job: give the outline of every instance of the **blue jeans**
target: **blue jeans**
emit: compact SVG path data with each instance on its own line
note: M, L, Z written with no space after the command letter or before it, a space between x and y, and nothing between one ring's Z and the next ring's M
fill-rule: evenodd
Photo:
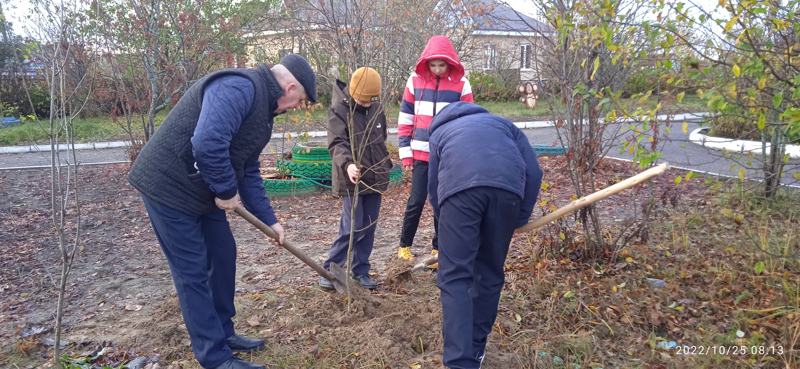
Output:
M378 218L382 197L379 193L364 195L359 195L354 218L350 219L354 197L342 197L342 211L338 236L333 242L329 253L329 257L323 264L324 269L329 270L329 265L333 262L344 268L347 261L347 253L349 247L351 224L355 225L353 229L357 232L353 242L352 265L352 272L354 276L367 275L371 267L369 258L373 249L375 232L377 227L375 223Z
M488 335L496 318L499 300L504 281L504 264L520 210L521 198L515 194L498 188L486 187L475 187L457 193L447 198L440 207L439 244L439 264L437 284L440 289L443 314L443 336L444 340L443 361L448 368L471 369L480 368L480 357L484 353Z
M226 344L226 338L234 334L232 318L235 314L234 306L236 246L225 212L217 209L207 215L199 217L191 216L159 203L142 195L143 199L155 233L169 264L179 300L183 318L189 334L194 354L202 367L209 368L219 365L233 357L233 353Z

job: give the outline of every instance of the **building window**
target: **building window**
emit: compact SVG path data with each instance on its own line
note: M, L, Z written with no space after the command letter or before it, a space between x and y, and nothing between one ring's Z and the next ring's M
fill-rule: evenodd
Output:
M532 61L531 44L521 44L521 50L520 69L532 69Z
M484 62L483 69L487 70L496 68L497 61L497 57L496 44L490 44L486 43L484 49Z

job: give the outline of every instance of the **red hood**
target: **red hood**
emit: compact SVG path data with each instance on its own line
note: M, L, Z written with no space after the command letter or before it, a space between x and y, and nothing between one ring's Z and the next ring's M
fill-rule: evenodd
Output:
M452 44L447 36L433 36L428 42L419 59L416 65L415 72L424 79L428 79L433 77L427 64L429 60L438 59L443 59L448 63L449 67L447 73L443 76L447 76L454 81L459 81L464 75L464 69Z

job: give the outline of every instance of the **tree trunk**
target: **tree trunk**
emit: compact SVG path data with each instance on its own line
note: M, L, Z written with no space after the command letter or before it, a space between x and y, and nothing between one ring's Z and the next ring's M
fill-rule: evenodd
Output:
M55 338L54 349L54 362L55 368L61 368L60 347L62 328L61 330L62 325L65 297L65 293L69 269L68 265L65 261L62 265L62 269L59 287L59 293L57 306ZM65 243L65 240L61 241Z
M777 126L772 129L770 136L770 147L769 152L765 155L764 168L763 172L765 177L764 184L764 197L767 199L775 199L781 183L781 175L784 165L783 157L785 152L786 140L787 139L784 131L781 126Z

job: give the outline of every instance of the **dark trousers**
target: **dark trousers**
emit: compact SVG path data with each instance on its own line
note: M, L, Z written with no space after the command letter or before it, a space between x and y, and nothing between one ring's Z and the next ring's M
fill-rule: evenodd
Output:
M459 192L447 198L441 206L440 211L441 222L439 230L440 242L439 264L437 284L440 289L443 314L443 334L444 342L443 359L444 365L450 368L471 369L480 367L480 358L484 353L486 342L495 320L502 287L504 283L504 264L520 210L520 197L505 190L489 187L476 187Z
M428 197L428 171L429 163L425 161L414 160L412 172L412 180L411 193L409 197L405 213L401 232L400 247L409 247L413 245L413 241L418 227L421 215ZM438 251L438 219L434 216L434 235L432 241L432 248Z
M236 246L225 212L219 209L201 217L191 216L142 196L155 233L169 264L179 300L181 310L190 338L195 357L204 368L214 367L233 357L233 353L226 345L226 338L234 334L232 318L235 314L234 302Z
M368 275L370 268L369 258L373 249L376 224L372 224L378 219L382 196L380 193L364 195L359 195L354 216L351 220L351 214L354 197L342 197L342 213L338 235L332 244L329 254L329 258L323 263L323 268L328 270L331 262L335 263L344 268L347 261L347 255L350 239L351 223L356 234L353 241L352 263L352 272L354 276Z

